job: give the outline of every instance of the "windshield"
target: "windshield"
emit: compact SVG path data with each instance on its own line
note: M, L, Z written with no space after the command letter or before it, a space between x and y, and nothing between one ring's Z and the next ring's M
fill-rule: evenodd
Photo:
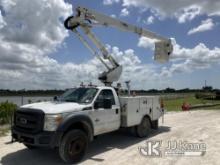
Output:
M71 89L67 91L62 95L59 98L60 101L72 102L81 103L91 103L95 96L98 90L97 88L74 88L76 89Z

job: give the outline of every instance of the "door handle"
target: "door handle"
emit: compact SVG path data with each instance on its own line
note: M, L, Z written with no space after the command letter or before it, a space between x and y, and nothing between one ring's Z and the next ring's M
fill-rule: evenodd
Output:
M118 109L116 109L116 114L118 114Z

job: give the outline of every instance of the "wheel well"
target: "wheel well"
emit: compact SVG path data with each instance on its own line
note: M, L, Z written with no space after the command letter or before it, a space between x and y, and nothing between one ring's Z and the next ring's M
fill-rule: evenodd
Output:
M66 130L63 135L63 136L68 132L71 130L76 129L82 130L87 135L90 141L91 140L92 142L93 136L93 135L89 127L86 123L82 122L76 122L74 123L66 129Z

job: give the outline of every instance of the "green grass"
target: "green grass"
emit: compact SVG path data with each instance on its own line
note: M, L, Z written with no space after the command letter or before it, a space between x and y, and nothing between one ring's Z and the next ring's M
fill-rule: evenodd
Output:
M180 111L182 110L182 106L185 101L188 104L192 105L205 104L209 103L210 104L215 104L220 103L220 100L209 100L201 99L197 99L193 96L188 96L190 97L182 98L174 99L170 99L164 100L165 109L167 109L167 111ZM219 108L220 110L220 106L213 106L215 107L201 108L204 109L217 109Z
M17 107L15 104L11 103L10 103L6 101L7 102L4 102L0 103L0 125L6 124L10 123L11 119L12 116Z
M4 136L9 132L10 128L10 126L11 118L13 114L17 107L15 104L11 103L10 103L6 101L7 102L4 102L0 103L0 137L3 136Z

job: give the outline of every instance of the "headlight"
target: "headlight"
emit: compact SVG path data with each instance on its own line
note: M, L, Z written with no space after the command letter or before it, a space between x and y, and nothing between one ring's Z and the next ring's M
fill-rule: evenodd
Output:
M53 115L45 115L44 126L44 130L47 131L55 131L60 124L63 120L64 116L61 114L57 114Z

